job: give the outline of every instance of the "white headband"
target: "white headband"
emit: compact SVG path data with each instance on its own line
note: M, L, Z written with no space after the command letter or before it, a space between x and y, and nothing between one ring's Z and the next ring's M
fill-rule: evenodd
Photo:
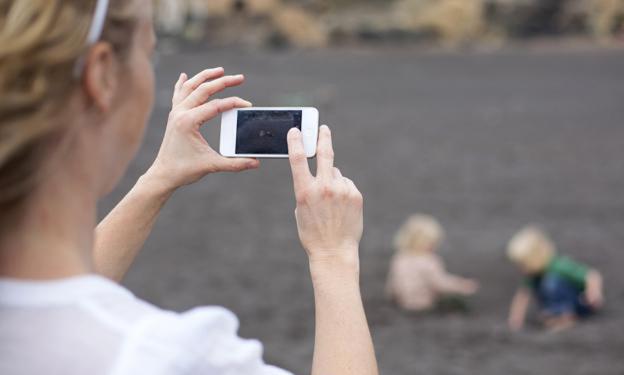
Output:
M109 0L98 0L96 6L93 19L91 25L88 35L87 39L87 43L89 46L97 42L101 36L103 31L104 23L106 18L109 2Z
M109 0L98 0L96 5L94 14L86 41L87 46L90 46L98 42L102 34L106 18L109 5ZM84 68L85 60L83 55L76 63L74 70L74 74L77 78L81 75Z

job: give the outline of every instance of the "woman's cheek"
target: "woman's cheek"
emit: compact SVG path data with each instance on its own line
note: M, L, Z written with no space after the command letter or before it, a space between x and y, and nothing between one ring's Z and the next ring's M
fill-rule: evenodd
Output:
M152 109L154 103L155 91L155 76L154 69L152 63L149 59L144 59L144 64L143 68L140 73L144 78L141 89L141 97L144 101L145 110L146 118L146 122Z
M138 56L133 61L132 65L131 76L132 87L128 92L129 97L125 104L126 108L124 112L126 113L124 124L122 130L130 151L134 154L139 147L147 126L154 99L154 82L155 80L150 61L146 57Z
M154 95L155 87L155 77L150 59L143 58L136 75L138 81L136 84L137 89L136 93L137 97L135 102L139 104L137 110L139 110L141 115L140 120L143 130L146 126L149 119L150 113L153 107L155 94Z

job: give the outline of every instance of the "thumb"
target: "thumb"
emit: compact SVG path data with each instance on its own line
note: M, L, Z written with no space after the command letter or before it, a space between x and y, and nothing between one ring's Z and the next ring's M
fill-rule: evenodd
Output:
M230 172L238 172L253 169L257 169L260 165L259 160L250 158L223 158L220 164L220 170Z

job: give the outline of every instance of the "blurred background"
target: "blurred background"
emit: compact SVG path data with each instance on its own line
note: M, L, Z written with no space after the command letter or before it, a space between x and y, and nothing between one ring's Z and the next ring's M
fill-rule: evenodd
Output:
M479 43L500 45L510 40L542 36L590 37L604 43L624 37L624 3L620 0L158 0L159 26L164 34L194 42L205 42L216 45L323 47L359 43L417 42L423 44L451 46Z
M165 128L174 83L181 71L193 74L207 67L224 66L227 73L245 73L247 84L226 94L242 96L258 106L316 106L334 133L337 166L359 186L365 197L365 232L361 247L363 297L383 374L624 374L624 249L624 0L159 0L157 6L160 43L156 65L158 81L157 102L144 145L120 187L101 203L102 216L123 196L155 158ZM262 340L267 361L302 375L310 371L314 337L313 298L306 259L297 238L290 172L286 160L264 161L259 170L237 175L213 175L176 193L166 207L126 283L138 296L178 312L199 305L222 305L234 311L241 320L240 334ZM551 234L560 251L599 269L605 278L607 308L598 317L563 333L551 334L532 326L514 335L505 327L509 303L521 276L508 262L503 251L511 235L528 223L539 224ZM441 250L450 271L478 279L482 286L466 314L416 315L402 312L383 296L394 232L413 212L426 212L438 218L448 233ZM205 137L217 149L219 118L204 126Z

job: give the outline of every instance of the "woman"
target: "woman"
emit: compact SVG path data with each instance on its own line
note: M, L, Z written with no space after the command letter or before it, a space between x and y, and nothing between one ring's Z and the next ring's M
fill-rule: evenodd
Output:
M263 363L261 345L254 340L242 340L236 336L237 320L223 308L201 307L182 314L164 311L138 299L116 282L123 277L150 231L161 208L176 189L213 173L258 168L258 161L250 159L224 159L201 137L199 126L225 110L251 105L240 98L212 99L215 94L243 82L244 76L225 76L222 68L206 70L191 78L182 73L174 89L173 106L160 152L153 164L119 205L96 227L96 201L115 186L139 146L153 101L154 79L150 61L155 41L150 0L3 0L0 4L0 246L0 373L5 374L283 374L287 372ZM362 198L355 186L334 167L330 130L324 126L320 132L317 176L311 175L303 150L301 135L296 129L289 133L289 152L297 202L296 217L301 241L308 255L316 302L316 337L312 374L377 374L376 363L358 288L358 246L362 231Z

